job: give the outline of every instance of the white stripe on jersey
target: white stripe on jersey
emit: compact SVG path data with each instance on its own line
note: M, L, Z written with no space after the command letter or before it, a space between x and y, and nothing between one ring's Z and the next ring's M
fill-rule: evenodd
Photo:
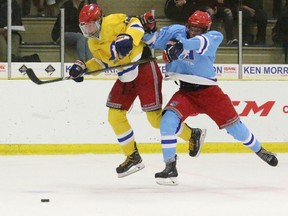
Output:
M138 75L138 71L139 65L133 65L131 66L123 67L121 71L120 69L118 72L118 77L121 82L130 82L134 80L135 80ZM131 61L131 62L135 62L139 60L141 57L142 53L140 53L140 54L134 57Z
M217 79L215 78L207 78L194 75L187 74L183 74L171 72L167 72L166 71L164 80L182 80L182 81L194 84L207 85L217 85Z
M210 43L206 36L202 35L197 35L199 36L195 36L195 38L197 37L200 41L200 47L197 51L197 54L198 52L201 56L202 55L207 51L210 44Z
M145 44L150 45L152 45L156 40L158 33L158 32L153 33L155 34L145 34L143 38L143 39L145 43Z
M140 31L141 33L145 33L143 27L138 23L137 22L133 22L130 26L129 28L131 29L135 29Z
M98 64L102 66L102 68L105 68L106 67L104 63L100 60L96 58L93 57L93 60L97 62Z

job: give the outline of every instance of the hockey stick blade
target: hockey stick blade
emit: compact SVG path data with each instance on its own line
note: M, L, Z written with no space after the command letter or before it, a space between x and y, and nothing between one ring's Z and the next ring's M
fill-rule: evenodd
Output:
M91 71L84 73L84 75L88 75L97 73L104 72L110 70L119 69L117 68L125 67L133 65L137 65L149 62L150 61L161 60L162 58L162 56L158 56L154 58L143 59L135 62L132 62L125 64L111 67L93 71ZM34 71L30 68L29 67L26 71L26 73L30 80L34 82L35 84L39 85L51 83L62 81L70 79L70 76L68 77L54 79L46 80L41 80L35 75Z
M30 80L39 85L44 84L56 82L61 81L66 79L64 78L60 78L48 80L43 81L41 80L35 75L34 71L30 68L29 67L26 71L26 73Z

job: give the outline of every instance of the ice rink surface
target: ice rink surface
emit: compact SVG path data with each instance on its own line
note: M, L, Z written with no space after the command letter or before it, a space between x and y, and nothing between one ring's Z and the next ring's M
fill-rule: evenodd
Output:
M0 156L0 216L7 216L151 216L174 216L288 216L288 154L278 154L279 163L278 167L271 167L254 154L219 154L202 154L197 158L192 158L185 154L180 154L178 163L179 181L179 186L160 186L155 183L154 174L164 168L161 154L141 154L146 167L142 171L121 179L117 178L115 167L125 159L122 154L94 155L24 156ZM41 199L49 199L51 202L41 202Z

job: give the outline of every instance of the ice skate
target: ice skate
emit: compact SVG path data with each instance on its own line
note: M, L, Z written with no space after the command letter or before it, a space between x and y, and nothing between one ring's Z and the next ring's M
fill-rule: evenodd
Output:
M206 129L192 128L191 131L191 136L189 142L189 155L192 157L197 157L199 155L204 142L204 140L206 136Z
M143 169L146 166L142 163L142 159L137 149L137 147L134 152L131 155L127 157L125 161L116 168L116 172L118 173L118 178L126 177L127 176Z
M270 165L273 166L277 166L278 162L278 158L277 160L276 155L271 152L267 151L262 147L261 148L258 152L255 153L259 156L259 157Z
M161 172L155 174L156 182L157 184L164 185L174 186L178 185L178 181L177 179L178 173L176 167L177 154L175 157L175 161L171 162L167 162L166 165L165 169Z

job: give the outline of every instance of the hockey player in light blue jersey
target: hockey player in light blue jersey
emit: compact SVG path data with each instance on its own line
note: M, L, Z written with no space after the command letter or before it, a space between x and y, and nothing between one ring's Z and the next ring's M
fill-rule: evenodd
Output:
M162 150L164 161L167 164L164 170L155 174L156 182L163 185L178 185L177 179L178 173L176 167L176 162L177 158L176 151L177 139L175 134L180 124L188 117L193 114L206 114L218 125L219 129L225 129L227 133L257 154L260 158L272 166L277 166L278 162L275 154L265 150L251 132L240 119L228 95L225 94L217 84L216 75L213 66L217 50L220 44L223 39L223 35L217 31L209 31L212 22L208 12L197 11L188 18L187 26L179 25L172 25L167 27L163 27L160 31L153 34L145 34L144 39L145 43L155 49L160 49L164 50L163 57L166 62L166 79L172 78L180 80L180 89L172 97L164 109L160 126Z
M166 76L174 76L181 77L185 80L186 75L196 75L197 77L192 76L187 79L191 79L196 78L195 82L199 84L216 85L216 75L214 71L213 66L216 55L216 51L220 44L223 39L222 33L215 31L209 31L204 34L197 35L193 35L194 33L189 37L187 39L187 26L175 24L167 27L163 27L160 32L156 32L154 35L150 34L146 34L144 37L144 41L154 49L158 49L169 50L170 54L173 53L171 57L165 51L162 58L167 62L166 67L167 72ZM168 59L171 58L176 58L177 55L177 59ZM183 76L178 74L184 74Z

